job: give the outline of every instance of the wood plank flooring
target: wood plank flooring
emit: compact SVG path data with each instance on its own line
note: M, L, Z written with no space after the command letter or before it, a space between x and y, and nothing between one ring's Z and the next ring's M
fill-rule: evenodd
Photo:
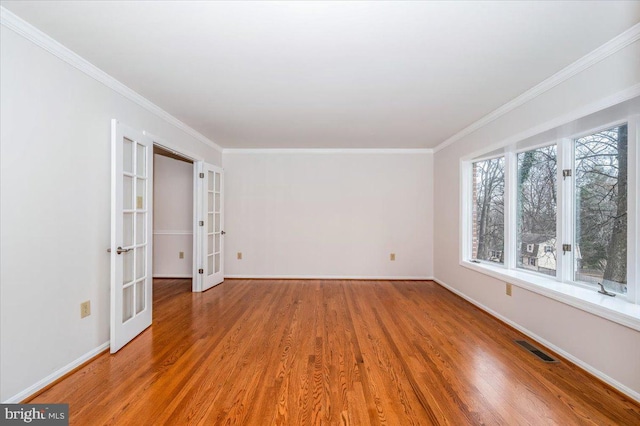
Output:
M190 293L191 280L155 280L153 326L115 355L105 354L34 399L32 403L70 403L70 423L76 425L194 425L230 424L247 425L368 424L407 425L543 424L640 425L640 407L567 362L546 364L512 342L525 337L432 282L362 281L228 280L203 294Z

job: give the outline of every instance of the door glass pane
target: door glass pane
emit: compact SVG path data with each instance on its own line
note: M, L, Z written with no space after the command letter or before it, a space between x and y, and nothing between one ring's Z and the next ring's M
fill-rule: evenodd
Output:
M136 179L137 183L136 194L136 209L141 210L146 209L146 179Z
M133 240L133 236L134 232L133 227L134 213L123 213L123 247L128 247L134 244Z
M504 157L503 157L473 163L473 217L472 228L473 232L472 249L472 258L504 264Z
M220 192L220 173L215 172L215 190L216 192Z
M137 144L137 151L136 156L137 162L136 175L140 177L146 177L146 147L140 144Z
M134 145L132 141L124 137L123 150L123 171L126 173L133 173L133 145Z
M208 190L213 190L214 186L214 173L210 171L208 173Z
M603 131L575 140L575 225L574 280L592 284L602 283L607 290L622 293L627 293L627 178L628 170L627 147L627 124Z
M213 234L209 234L208 237L208 241L207 254L213 254L214 252L214 243L213 238L214 240L214 236Z
M208 233L210 233L214 232L214 221L213 214L208 214Z
M133 209L133 178L128 176L123 176L123 209L128 210Z
M136 243L137 245L146 243L145 238L146 217L146 213L136 213Z
M220 271L220 254L218 253L219 254L215 254L215 273L221 272Z
M144 277L146 272L145 267L146 253L146 247L140 247L136 249L136 279Z
M214 232L220 232L221 227L220 226L220 215L221 214L217 213L215 215L215 228Z
M557 146L553 145L517 154L518 174L518 189L517 242L516 251L517 267L556 277L556 214L557 192Z
M215 212L220 212L220 193L215 193Z
M145 280L141 280L136 283L135 298L136 296L136 314L138 314L144 310L145 308Z
M125 252L120 255L123 257L123 284L129 283L133 281L134 267L134 252L132 249L131 251Z
M215 234L215 252L220 252L220 234Z
M123 288L123 316L122 321L125 322L133 317L133 285Z
M213 212L214 210L214 194L211 192L209 192L208 195L208 207L207 211L209 212Z
M207 275L212 275L214 272L214 267L213 269L214 263L213 255L208 255L207 258L208 267L207 271Z

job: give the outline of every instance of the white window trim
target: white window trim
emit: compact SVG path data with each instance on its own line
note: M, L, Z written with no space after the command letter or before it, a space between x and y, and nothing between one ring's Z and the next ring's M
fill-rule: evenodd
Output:
M583 130L578 134L530 147L514 149L518 142L513 142L504 148L505 168L505 204L504 265L481 261L471 261L472 201L472 164L477 161L503 157L499 154L484 158L480 156L462 158L460 162L460 258L459 265L553 299L636 330L640 331L640 254L640 218L640 198L638 194L640 187L640 148L640 115L617 118L593 129ZM591 286L572 281L573 273L573 255L562 255L562 242L573 242L574 178L563 179L562 170L568 168L574 169L573 142L576 138L619 125L627 122L628 130L628 213L627 233L628 237L627 282L627 294L610 297L600 294ZM516 238L517 168L516 153L551 144L558 144L558 198L557 213L561 220L557 220L556 247L557 259L557 274L555 278L516 268Z

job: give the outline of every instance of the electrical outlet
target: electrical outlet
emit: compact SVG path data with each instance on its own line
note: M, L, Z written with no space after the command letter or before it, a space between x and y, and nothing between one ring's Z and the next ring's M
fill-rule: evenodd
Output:
M394 253L390 253L390 261L395 261L396 259L396 254Z
M237 260L242 260L242 252L237 252Z
M512 284L508 283L504 283L506 284L506 295L508 296L512 296Z
M181 251L179 253L179 259L184 259L184 253L185 252Z
M90 315L91 314L91 310L90 301L86 301L82 303L81 302L80 308L81 314L81 318L84 318Z

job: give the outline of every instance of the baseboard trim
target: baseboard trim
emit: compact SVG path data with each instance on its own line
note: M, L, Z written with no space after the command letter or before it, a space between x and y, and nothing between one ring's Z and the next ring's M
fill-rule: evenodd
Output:
M153 276L154 280L156 278L162 279L167 278L171 279L172 278L178 279L189 278L189 279L193 278L192 274L154 274Z
M243 275L239 274L237 275L225 275L224 279L244 279L267 280L349 280L395 280L418 281L429 281L433 280L433 277L427 276L344 276L322 275Z
M34 398L40 393L47 389L85 365L89 363L110 348L110 342L105 342L96 348L84 354L75 360L32 385L26 389L6 400L2 403L25 403Z
M562 357L602 382L635 401L640 404L640 393L630 388L614 379L592 366L529 330L470 297L439 279L434 277L433 281L455 294L459 296L504 323L529 337Z

